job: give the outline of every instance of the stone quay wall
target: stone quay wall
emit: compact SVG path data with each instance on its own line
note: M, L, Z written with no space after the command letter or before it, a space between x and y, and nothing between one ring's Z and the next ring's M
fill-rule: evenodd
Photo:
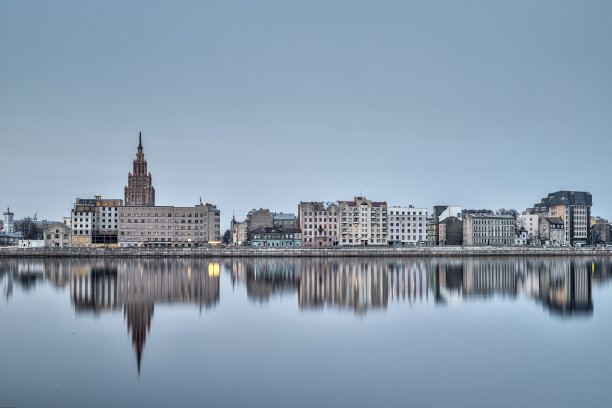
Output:
M384 247L380 248L368 247L314 248L228 247L189 248L166 249L160 248L12 248L0 248L0 258L75 258L79 257L170 258L174 257L190 258L280 257L403 257L407 258L424 257L476 257L485 256L489 257L542 256L612 256L612 248L600 248L588 247L584 248L564 247L547 248L539 247L423 247L401 248Z

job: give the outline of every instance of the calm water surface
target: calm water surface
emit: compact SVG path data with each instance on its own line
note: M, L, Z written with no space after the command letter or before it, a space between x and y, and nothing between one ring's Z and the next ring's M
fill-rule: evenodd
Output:
M369 259L147 260L121 259L91 260L0 260L3 296L0 302L0 407L218 406L247 407L364 407L449 406L486 407L544 406L565 407L612 407L612 309L612 259L576 258L500 259Z

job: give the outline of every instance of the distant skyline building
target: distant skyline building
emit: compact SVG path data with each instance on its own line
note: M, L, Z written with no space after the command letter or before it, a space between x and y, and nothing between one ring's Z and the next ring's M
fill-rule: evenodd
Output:
M143 151L141 131L139 134L139 144L137 150L136 158L133 163L133 172L128 173L128 187L127 185L124 190L125 206L155 206L155 190L152 184L152 178L151 173L148 172L147 165Z

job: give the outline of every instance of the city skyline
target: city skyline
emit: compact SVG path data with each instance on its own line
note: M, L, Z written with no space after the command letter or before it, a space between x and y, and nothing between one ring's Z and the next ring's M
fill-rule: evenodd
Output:
M431 208L438 204L457 204L467 208L515 208L521 212L553 190L590 191L595 198L592 214L612 219L612 193L604 187L612 121L607 113L612 106L611 55L605 51L612 35L610 3L537 2L508 3L475 1L468 3L431 3L393 2L385 9L359 2L332 2L292 5L267 2L237 6L226 4L89 4L5 3L0 4L1 49L7 63L0 67L0 130L3 142L1 207L11 207L18 219L37 213L39 219L57 220L68 215L75 197L121 196L140 130L159 205L194 205L200 197L219 206L224 230L234 213L240 220L254 207L294 213L300 201L336 201L360 195L394 204Z

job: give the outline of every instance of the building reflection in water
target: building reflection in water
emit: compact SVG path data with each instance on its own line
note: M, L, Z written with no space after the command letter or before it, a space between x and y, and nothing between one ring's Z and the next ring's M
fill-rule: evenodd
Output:
M298 304L301 309L319 309L327 307L342 309L351 309L359 315L371 309L385 309L390 302L406 302L411 303L428 302L430 293L435 303L442 304L455 303L476 299L484 299L496 296L515 298L520 295L526 295L535 299L552 313L567 316L593 313L591 290L593 275L601 281L609 279L612 268L610 261L591 262L581 258L536 258L530 259L496 258L402 259L376 259L306 258L297 260L271 259L244 259L228 261L225 265L230 272L233 285L246 284L248 297L258 301L268 301L273 297L284 292L298 291Z
M384 310L392 303L424 303L432 300L437 304L446 304L500 296L514 298L521 296L532 298L553 314L563 316L588 316L593 313L592 286L609 281L612 274L612 260L605 258L594 259L578 258L474 258L420 259L310 258L268 259L226 259L223 265L228 272L233 286L244 285L249 299L259 302L268 302L276 296L287 294L296 295L299 308L304 310L339 309L361 314L371 310ZM15 288L28 291L44 280L60 290L68 289L77 315L123 310L128 332L131 336L139 371L156 304L185 303L195 305L200 309L214 307L219 301L221 263L206 260L186 259L52 259L46 260L0 259L0 275L5 299L9 302Z
M386 308L389 294L389 283L387 277L387 263L363 259L355 259L350 261L334 259L317 259L309 258L304 260L302 264L301 277L299 281L298 298L299 307L303 309L313 309L327 307L331 307L343 309L352 309L357 313L363 313L369 309Z
M123 308L128 332L131 333L133 346L136 354L138 371L140 374L142 355L150 329L155 304L192 303L201 309L211 307L219 303L219 284L220 268L219 263L200 260L155 259L149 260L129 259L103 260L78 262L74 264L70 287L71 298L77 313L89 312L98 313L102 311Z

